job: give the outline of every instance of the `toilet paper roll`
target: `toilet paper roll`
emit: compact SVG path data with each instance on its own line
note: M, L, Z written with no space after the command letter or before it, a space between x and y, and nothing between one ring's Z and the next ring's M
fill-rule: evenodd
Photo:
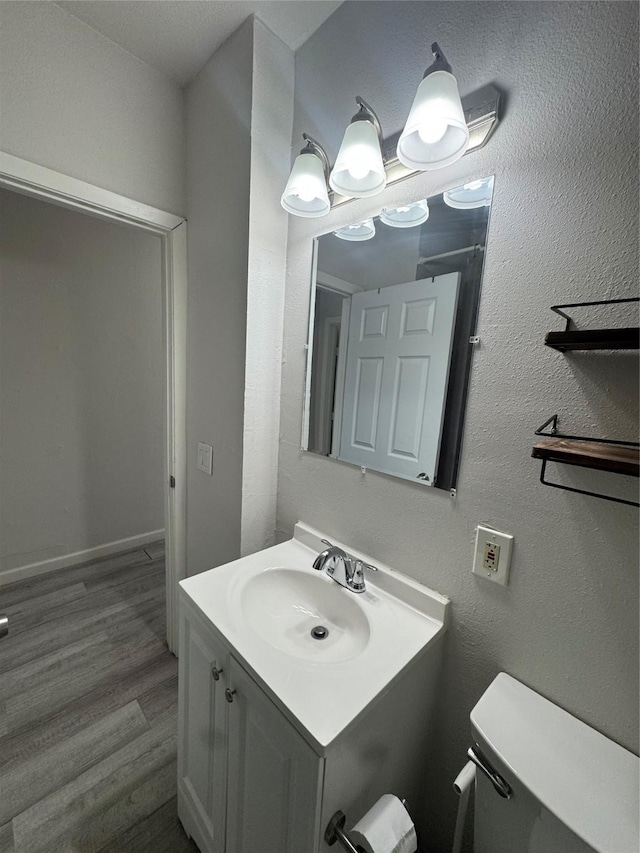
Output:
M366 853L417 853L417 839L414 825L406 809L402 803L396 796L389 794L384 794L374 805L356 824L349 834L353 842L363 848Z

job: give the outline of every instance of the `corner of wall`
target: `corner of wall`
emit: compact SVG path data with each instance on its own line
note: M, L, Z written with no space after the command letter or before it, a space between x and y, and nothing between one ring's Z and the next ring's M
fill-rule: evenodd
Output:
M242 490L244 401L251 158L253 59L253 23L248 18L214 54L185 90L187 141L188 266L187 405L187 571L190 576L239 557ZM213 468L212 477L196 468L198 441L213 446Z
M277 476L279 440L281 372L288 220L278 201L289 170L291 137L293 124L294 53L258 19L254 18L254 41L251 128L251 163L247 299L246 360L244 410L241 554L247 554L275 544Z

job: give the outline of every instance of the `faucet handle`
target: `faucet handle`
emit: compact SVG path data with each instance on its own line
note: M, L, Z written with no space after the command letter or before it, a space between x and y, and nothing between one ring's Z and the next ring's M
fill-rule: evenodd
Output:
M359 559L355 559L353 566L353 570L349 586L354 592L362 592L365 590L364 571L366 569L377 572L378 568Z
M322 537L321 542L330 548L334 547L332 543L328 540L323 538Z

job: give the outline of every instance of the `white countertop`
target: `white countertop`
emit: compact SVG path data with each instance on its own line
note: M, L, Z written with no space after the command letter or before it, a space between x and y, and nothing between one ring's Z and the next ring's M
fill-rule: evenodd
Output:
M322 750L369 705L376 696L443 632L447 619L448 600L424 586L342 543L333 543L380 569L377 573L366 572L366 592L357 594L341 587L339 593L356 598L369 623L370 633L365 648L356 657L342 661L311 660L289 654L265 641L245 620L241 606L243 590L254 576L269 569L282 568L305 570L335 586L334 580L313 570L312 562L324 547L319 540L325 536L304 523L298 523L292 540L181 581L181 595L186 595L227 641L240 663L255 674L262 685L286 710Z

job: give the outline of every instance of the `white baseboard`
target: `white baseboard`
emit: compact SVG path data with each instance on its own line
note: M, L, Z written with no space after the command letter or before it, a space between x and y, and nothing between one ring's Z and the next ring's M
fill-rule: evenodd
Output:
M164 538L164 528L115 541L80 551L39 562L17 567L0 572L0 587L11 583L54 571L58 569L72 566L117 553L135 549Z

